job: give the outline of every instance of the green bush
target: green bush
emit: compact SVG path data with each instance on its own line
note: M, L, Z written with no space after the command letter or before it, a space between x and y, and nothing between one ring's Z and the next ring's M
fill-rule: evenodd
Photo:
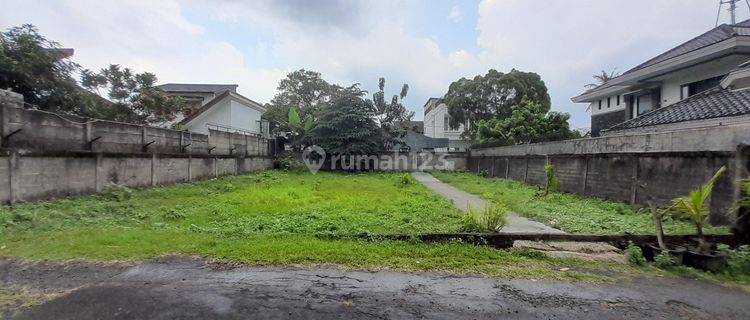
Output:
M305 164L294 156L286 156L280 158L276 160L276 165L279 169L287 171L302 171L306 170Z
M125 201L131 199L133 194L133 190L125 186L115 184L111 184L106 186L100 196L107 200L120 202Z
M741 246L735 250L730 249L729 246L721 244L722 245L718 245L718 250L727 255L727 266L724 272L731 277L737 277L741 276L746 277L750 277L750 246L746 245Z
M546 165L545 166L545 170L547 182L546 185L545 195L549 193L550 192L557 192L558 188L558 179L557 179L555 171L552 165L548 164Z
M505 206L500 204L490 203L481 211L474 211L470 209L462 218L461 223L463 232L497 232L507 224L507 216L508 210Z
M643 255L641 248L632 244L626 248L625 253L626 256L629 264L637 266L642 266L646 264L646 260Z
M407 185L412 185L416 183L417 182L415 178L409 173L405 173L400 177L399 182L399 184L402 185L406 186Z
M654 265L658 268L662 269L666 269L675 266L674 260L673 259L671 255L666 251L662 251L662 252L654 257Z

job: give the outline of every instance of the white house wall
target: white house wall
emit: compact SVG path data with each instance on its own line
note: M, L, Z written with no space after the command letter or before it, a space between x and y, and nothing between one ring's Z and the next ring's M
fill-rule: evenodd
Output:
M207 123L222 124L227 124L231 123L231 112L230 103L231 99L225 99L220 101L215 105L201 114L186 125L185 128L190 131L199 133L208 134L208 129L206 125Z
M447 138L450 140L461 140L460 134L464 131L464 127L462 124L458 129L454 130L449 128L449 130L444 130L444 117L449 115L446 103L441 103L426 114L424 120L424 134L429 137L436 138Z
M231 126L234 127L256 132L260 132L259 123L261 115L261 112L255 109L253 109L244 105L238 101L231 99Z

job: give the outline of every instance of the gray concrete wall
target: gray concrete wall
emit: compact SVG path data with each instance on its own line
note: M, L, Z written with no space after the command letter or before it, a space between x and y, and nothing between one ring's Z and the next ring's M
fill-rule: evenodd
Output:
M11 148L19 150L70 151L82 151L124 153L142 153L199 154L226 155L251 155L266 156L270 155L268 139L257 136L245 135L214 130L210 130L208 135L168 129L85 118L67 115L62 115L36 110L28 110L11 106L11 102L0 106L0 143L3 148Z
M166 185L211 178L219 176L240 174L273 168L273 159L265 156L212 156L208 155L188 156L149 154L68 153L54 153L48 152L22 153L12 150L4 150L0 156L0 203L13 203L52 199L89 194L100 191L109 184L116 184L136 188Z
M40 111L23 109L23 97L0 89L0 189L0 202L7 203L42 200L89 194L100 191L109 184L115 184L138 188L157 186L257 171L272 168L273 164L267 139L260 137L210 130L209 135L144 126L83 118Z
M546 184L545 165L549 163L555 169L559 184L559 191L643 206L650 200L660 206L668 206L673 198L684 196L707 181L720 167L726 166L729 170L716 184L711 200L711 222L717 224L732 224L736 220L732 208L738 196L736 181L747 176L747 155L740 157L737 153L725 152L657 152L653 153L627 153L563 155L483 156L471 157L468 161L468 170L479 173L485 173L489 176L514 180L541 187Z
M479 149L471 150L471 156L505 156L567 154L597 154L620 153L667 152L735 151L738 145L750 142L750 125L727 126L655 133L618 135L563 141Z

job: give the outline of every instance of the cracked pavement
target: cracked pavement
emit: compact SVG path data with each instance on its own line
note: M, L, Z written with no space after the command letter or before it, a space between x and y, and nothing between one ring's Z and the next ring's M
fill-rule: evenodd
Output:
M20 265L12 261L0 261L0 276L4 287L35 287L49 291L59 287L62 292L37 305L18 309L5 316L20 319L173 319L238 318L269 319L287 318L300 319L370 319L391 318L482 319L509 317L520 319L639 318L660 319L746 319L750 313L750 293L700 281L672 278L652 278L597 284L554 281L504 280L422 273L344 271L325 267L310 269L263 267L234 267L181 256L171 256L132 266L115 265L86 267L77 262L73 268L66 264Z

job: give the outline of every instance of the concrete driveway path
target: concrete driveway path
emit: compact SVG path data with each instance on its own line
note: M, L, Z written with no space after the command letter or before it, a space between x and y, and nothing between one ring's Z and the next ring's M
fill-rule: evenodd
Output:
M453 202L456 207L462 211L477 210L483 210L487 205L486 201L475 195L466 192L442 182L435 178L431 174L424 172L411 172L415 178L426 186L446 199ZM499 231L502 233L529 233L552 234L561 234L565 232L548 226L542 223L530 220L511 213L508 217L508 224Z

